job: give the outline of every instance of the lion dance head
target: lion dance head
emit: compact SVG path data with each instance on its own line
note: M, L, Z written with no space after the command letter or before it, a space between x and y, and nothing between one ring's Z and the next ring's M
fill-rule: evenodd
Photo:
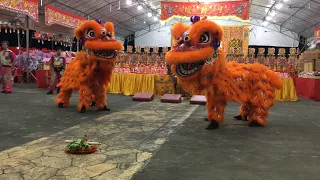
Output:
M123 49L123 44L115 40L114 35L115 31L114 30L114 24L111 22L107 22L103 25L102 25L100 20L90 20L84 22L75 30L75 34L77 39L82 41L83 44L85 49L90 56L90 60L97 61L108 61L112 63L116 62L117 56L117 52Z
M172 35L175 40L175 45L171 49L166 55L165 57L167 64L171 64L172 72L176 74L179 79L184 80L192 80L196 78L200 75L204 65L218 53L218 49L223 36L223 30L221 26L212 21L208 20L204 18L200 20L200 16L193 16L189 19L191 19L192 25L186 25L180 22L172 26Z

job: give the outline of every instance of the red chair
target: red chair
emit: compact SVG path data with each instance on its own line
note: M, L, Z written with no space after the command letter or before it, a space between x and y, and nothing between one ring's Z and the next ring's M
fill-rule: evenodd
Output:
M19 52L17 48L15 47L9 47L8 49L12 51L13 53L17 55Z
M15 76L17 79L17 83L23 84L24 83L23 80L23 76L24 72L22 68L15 68Z

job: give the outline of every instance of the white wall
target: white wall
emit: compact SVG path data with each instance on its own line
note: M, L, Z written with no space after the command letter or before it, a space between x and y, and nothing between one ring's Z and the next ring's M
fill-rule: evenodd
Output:
M283 34L280 33L280 27L276 25L270 24L265 27L258 26L263 22L260 20L254 19L250 19L250 23L244 23L230 19L231 20L213 20L223 26L227 26L249 24L251 25L250 29L251 29L249 40L249 45L266 46L292 47L297 47L299 44L299 38L298 34L293 32L282 29ZM162 25L158 23L150 27L151 31L149 33L149 27L135 33L135 46L139 46L144 47L148 46L151 47L158 47L171 46L171 34L170 30L171 28L171 24L178 22L175 18L173 20L165 24L166 26ZM190 21L182 21L187 24L190 24Z
M124 38L120 37L117 37L116 35L115 39L123 44L124 44Z

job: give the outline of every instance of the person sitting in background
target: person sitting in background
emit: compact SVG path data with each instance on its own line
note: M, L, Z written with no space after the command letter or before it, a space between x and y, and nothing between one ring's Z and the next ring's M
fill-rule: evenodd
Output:
M60 82L61 76L61 70L62 72L65 68L66 64L66 59L61 55L62 50L59 48L56 53L56 55L51 57L50 64L53 69L55 75L55 79L53 84L50 87L50 89L48 93L46 94L53 94L53 92L56 88L57 84ZM59 93L60 89L59 87L57 90L57 94Z
M2 81L3 84L1 93L9 94L12 93L12 69L14 66L14 61L16 57L16 56L12 51L8 49L9 43L8 41L4 41L1 43L2 49L2 51L0 51L0 69Z

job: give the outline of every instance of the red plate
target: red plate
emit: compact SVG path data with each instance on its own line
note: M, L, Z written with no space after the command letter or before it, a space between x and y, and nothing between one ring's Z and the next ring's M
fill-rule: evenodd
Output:
M65 152L72 154L89 154L94 152L97 151L97 146L92 146L92 147L86 150L78 151L67 150L66 146L64 149Z

